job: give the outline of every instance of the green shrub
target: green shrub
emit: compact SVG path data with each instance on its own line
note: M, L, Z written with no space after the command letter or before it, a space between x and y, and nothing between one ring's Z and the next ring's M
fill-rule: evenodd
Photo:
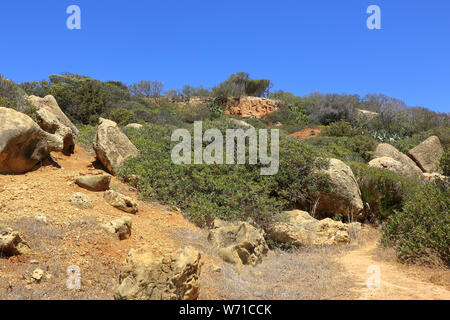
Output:
M440 168L445 176L450 176L450 149L447 149L443 155L440 160Z
M341 122L335 122L326 127L322 130L321 135L325 136L340 137L352 137L358 135L362 135L363 133L361 129L356 127L355 129L350 123L343 121L339 121Z
M51 85L48 90L48 93L54 96L62 110L70 117L77 122L84 124L95 124L99 116L107 112L112 101L108 92L100 81L85 76L67 74L63 75L54 75L50 76Z
M306 104L309 117L315 122L324 125L328 125L334 122L344 121L355 122L357 113L356 108L359 104L359 97L356 95L323 94L319 93L313 93L307 97Z
M76 138L75 144L79 145L85 149L87 151L92 151L92 147L94 138L96 134L96 126L86 125L82 126L79 126L79 134Z
M133 111L124 109L116 108L118 109L115 109L110 113L109 118L121 126L124 126L130 123L133 118L134 114Z
M221 117L224 113L225 110L219 99L215 99L213 100L209 100L206 102L206 106L210 112L210 116L208 116L212 119L217 119Z
M417 183L417 181L404 176L400 176L390 171L376 168L371 168L364 164L352 163L351 167L357 180L361 193L362 201L368 204L367 213L370 219L379 220L384 220L395 212L395 210L401 210L407 196L412 192L414 187Z
M271 176L260 176L261 165L175 165L171 159L171 150L175 144L170 141L171 132L169 128L156 125L150 125L144 129L139 131L124 130L141 152L139 157L129 159L120 173L121 177L134 174L139 176L138 188L143 198L152 198L171 205L176 205L184 210L190 220L200 225L208 225L215 217L227 220L244 220L251 219L262 226L269 221L273 215L284 209L295 207L299 200L312 200L317 192L328 188L327 180L325 176L314 174L313 167L314 161L320 154L313 148L296 140L288 139L280 139L280 169L277 175ZM224 133L230 122L222 121L204 122L204 130L211 128L218 128Z
M297 104L281 104L277 110L269 114L266 118L269 123L274 124L280 122L283 126L283 130L287 131L289 134L300 130L304 128L309 124L309 120L306 112L305 105L301 103Z
M366 136L344 137L339 138L337 137L317 136L307 140L304 142L319 148L324 152L330 155L329 156L347 161L366 162L370 161L373 157L374 151L376 147L376 142L370 137Z
M402 211L398 211L388 219L383 231L382 242L385 246L391 246L395 248L398 256L402 261L421 261L431 263L437 258L447 265L450 265L450 192L442 190L432 183L429 183L417 188L416 192L411 194L406 201Z

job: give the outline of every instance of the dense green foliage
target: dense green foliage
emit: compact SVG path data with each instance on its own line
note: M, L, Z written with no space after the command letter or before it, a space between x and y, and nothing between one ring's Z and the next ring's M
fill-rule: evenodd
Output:
M156 199L165 203L178 206L186 211L189 219L201 225L209 224L214 218L221 218L227 220L251 219L257 223L264 224L275 214L283 209L292 208L301 199L307 201L313 199L314 194L322 189L326 190L328 186L326 177L313 174L313 162L320 154L311 147L293 139L282 139L280 143L280 170L278 174L273 176L260 176L261 165L175 165L171 159L171 151L175 143L170 141L171 130L157 125L149 125L143 130L130 130L126 131L133 143L137 146L141 153L139 157L129 160L121 172L121 176L138 175L138 188L144 197ZM204 131L208 128L220 128L224 133L226 128L233 128L233 123L220 120L204 123Z
M357 180L361 193L362 201L368 204L368 208L367 213L370 214L369 220L377 221L381 221L394 214L395 210L401 210L408 195L414 192L414 188L419 182L412 178L400 176L390 171L376 168L371 168L360 163L351 163L351 167Z
M432 183L429 183L419 188L412 194L406 200L402 210L397 212L388 219L383 231L382 243L386 245L395 247L398 256L401 260L408 261L421 261L432 263L438 258L449 267L450 263L450 192L442 190Z
M24 113L32 117L33 119L36 108L27 101L25 91L20 88L16 83L7 79L0 75L0 106L3 107L11 108Z
M267 116L267 121L272 124L281 123L283 126L283 130L289 133L292 133L301 129L305 127L309 124L309 120L307 114L305 106L303 103L297 103L293 104L289 103L282 103L276 111L272 113Z
M443 155L440 160L440 168L445 176L450 176L450 149L447 149Z

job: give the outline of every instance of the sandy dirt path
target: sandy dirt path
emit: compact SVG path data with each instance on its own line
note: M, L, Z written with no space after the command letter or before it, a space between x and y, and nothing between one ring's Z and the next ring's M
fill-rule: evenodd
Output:
M414 274L418 267L407 267L394 262L388 262L376 259L375 252L377 245L377 241L371 241L365 246L349 252L342 257L339 262L344 266L345 270L354 277L356 286L353 292L362 300L446 300L450 299L450 291L443 286L437 285L423 280L416 274ZM367 283L370 277L369 285L377 284L373 280L378 267L380 278L379 289L369 289ZM378 266L372 267L369 271L369 266Z

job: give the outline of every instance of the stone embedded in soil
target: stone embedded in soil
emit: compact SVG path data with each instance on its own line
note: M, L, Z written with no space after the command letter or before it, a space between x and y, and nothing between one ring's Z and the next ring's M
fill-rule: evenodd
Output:
M71 196L70 200L71 204L76 207L80 209L92 209L93 207L92 201L90 200L88 196L82 193L75 193Z
M30 248L28 244L24 241L19 233L9 228L5 228L0 226L0 257L8 257L18 255L25 254L30 252Z
M38 282L41 280L44 274L44 271L42 269L38 268L39 269L35 269L32 275L32 278Z
M108 233L113 235L120 240L125 240L129 238L130 238L131 234L132 224L132 219L129 217L123 217L115 220L102 225L102 228Z
M112 206L125 212L135 214L138 212L138 205L136 201L131 198L120 193L112 190L110 190L104 193L104 200Z
M79 186L85 189L92 191L104 191L109 190L111 180L111 176L106 174L101 175L83 176L82 176L76 179L75 183Z

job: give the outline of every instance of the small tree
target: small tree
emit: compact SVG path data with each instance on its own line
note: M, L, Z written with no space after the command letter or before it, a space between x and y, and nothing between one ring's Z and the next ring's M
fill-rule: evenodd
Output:
M164 85L162 82L158 81L152 81L142 80L137 83L131 85L130 88L131 93L134 95L142 96L152 98L157 98L161 97Z

